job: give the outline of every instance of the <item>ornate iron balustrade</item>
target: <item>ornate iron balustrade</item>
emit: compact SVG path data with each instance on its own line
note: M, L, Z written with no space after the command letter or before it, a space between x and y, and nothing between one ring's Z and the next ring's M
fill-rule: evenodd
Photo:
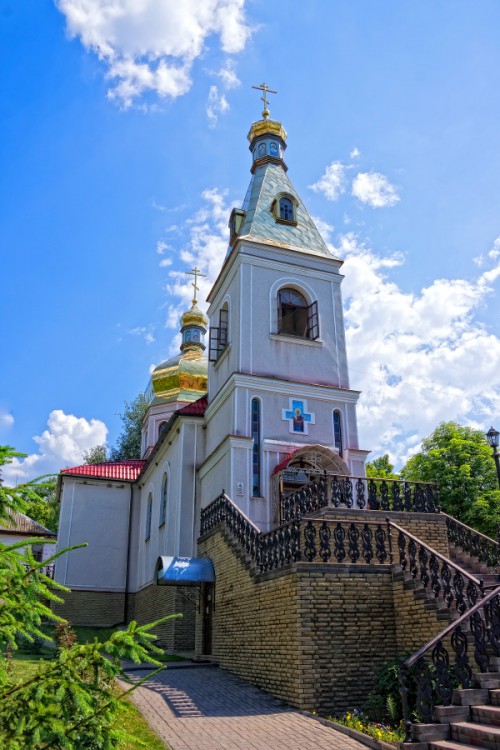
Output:
M410 482L381 478L358 477L330 474L324 472L296 490L281 494L281 514L282 522L288 522L326 507L341 507L387 511L409 511L429 513L439 512L437 485L432 483Z
M410 741L412 723L409 717L415 713L425 723L432 723L433 713L436 705L451 705L454 688L471 688L473 671L472 655L481 672L489 671L491 655L500 656L500 587L498 587L403 663L401 667L400 688L406 732L406 741ZM409 704L409 691L411 677L416 685L416 697L414 705Z
M500 544L496 541L464 524L456 519L447 514L443 514L446 518L446 522L449 542L471 555L478 558L480 562L484 563L491 567L496 568L500 563Z
M436 597L444 602L448 608L455 607L461 615L474 606L484 595L483 582L433 549L416 537L389 519L387 524L397 532L397 543L399 554L399 561L403 570L410 573L414 579L419 579L425 588L430 588Z
M391 527L385 522L370 521L364 522L336 521L316 519L304 520L296 519L266 533L262 533L237 507L228 496L223 493L206 508L202 510L200 535L204 535L221 523L225 524L238 540L243 548L255 562L260 572L267 572L296 562L389 564L393 562Z

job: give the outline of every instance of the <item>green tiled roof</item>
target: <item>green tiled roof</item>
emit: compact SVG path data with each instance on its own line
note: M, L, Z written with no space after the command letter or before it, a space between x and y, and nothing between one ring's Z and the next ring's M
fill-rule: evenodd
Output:
M253 176L244 201L243 208L246 212L245 220L239 234L240 238L247 236L255 239L294 247L325 256L333 257L321 236L313 221L282 166L278 164L268 163L257 167ZM278 223L275 219L270 207L279 193L287 193L295 197L298 201L296 226Z

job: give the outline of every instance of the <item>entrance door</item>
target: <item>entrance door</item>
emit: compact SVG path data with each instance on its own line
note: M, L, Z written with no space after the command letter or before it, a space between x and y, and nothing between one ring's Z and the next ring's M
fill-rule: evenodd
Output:
M202 586L201 598L202 618L202 647L204 655L212 655L212 637L213 615L214 584L210 583L204 583Z

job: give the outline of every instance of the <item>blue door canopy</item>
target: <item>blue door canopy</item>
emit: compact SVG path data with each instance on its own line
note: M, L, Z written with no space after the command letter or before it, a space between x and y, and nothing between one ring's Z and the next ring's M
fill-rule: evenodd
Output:
M210 558L181 557L159 556L156 567L157 585L195 585L203 583L215 583L215 573L213 564Z

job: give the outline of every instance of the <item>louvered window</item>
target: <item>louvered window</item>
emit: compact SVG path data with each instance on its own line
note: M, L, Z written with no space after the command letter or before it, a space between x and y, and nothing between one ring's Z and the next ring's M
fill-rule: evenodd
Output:
M307 301L303 295L295 289L286 288L279 291L278 296L278 332L284 334L308 338L313 340L319 338L319 325L318 306L316 300L308 306Z

